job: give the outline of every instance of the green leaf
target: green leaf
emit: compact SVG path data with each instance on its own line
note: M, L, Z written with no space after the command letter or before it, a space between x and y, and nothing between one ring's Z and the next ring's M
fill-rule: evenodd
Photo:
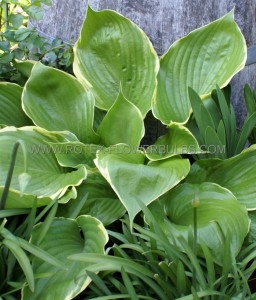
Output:
M186 279L187 277L185 273L185 269L183 264L180 260L177 265L177 285L178 293L179 295L183 295L187 293L186 283Z
M6 31L3 35L6 40L10 42L17 42L15 35L15 31L9 30L10 31Z
M151 102L155 95L156 83L156 76L158 69L158 57L152 45L144 32L128 19L121 15L111 10L105 10L97 12L88 7L86 18L83 25L80 37L74 48L74 72L78 79L83 82L85 86L91 87L96 99L96 104L100 109L108 110L117 98L121 84L124 96L127 99L138 107L144 117L151 107Z
M256 179L255 165L256 161L256 146L254 145L249 148L238 155L234 157L224 160L214 159L200 160L193 164L190 172L185 182L194 183L211 182L219 184L219 185L228 189L234 194L240 203L246 206L248 210L256 210L256 187L255 183Z
M79 253L93 253L104 254L104 248L108 240L106 231L102 224L96 219L90 216L79 216L76 220L60 218L55 218L50 227L46 235L40 245L40 248L48 253L60 261L66 266L67 270L62 270L40 259L36 258L32 258L32 265L34 274L50 273L49 277L43 278L39 278L35 280L35 290L33 294L26 286L23 290L22 295L22 300L42 300L40 299L48 300L57 299L55 300L72 299L86 288L92 279L83 271L91 263L75 262L68 259L69 256ZM42 224L35 226L32 236L32 240L38 236L42 227Z
M15 60L14 59L13 64L18 71L22 73L25 77L29 78L31 74L32 69L36 62L34 61L29 60L23 61Z
M205 260L207 269L208 281L210 288L213 288L214 284L216 280L216 274L215 269L214 262L211 251L209 249L204 243L201 243L200 246L202 250L203 256Z
M246 239L247 244L251 245L251 244L255 243L256 239L256 213L254 210L253 212L249 212L249 216L250 220L251 220L249 233Z
M192 294L179 298L175 299L178 300L197 300L198 298L198 297L202 299L206 298L204 297L213 296L222 296L222 297L226 295L224 293L212 290L209 290L201 291L197 293L195 292L194 288ZM194 294L196 293L196 295Z
M224 125L223 120L221 120L218 125L217 130L217 135L220 141L221 146L222 145L226 145L227 141L226 143L226 134Z
M222 151L218 151L218 149L225 149L226 151L226 144L223 145L223 144L219 137L215 131L212 127L207 127L205 131L205 142L207 147L207 151L209 151L209 156L212 157L218 157L223 159L226 157L226 153Z
M100 125L98 129L98 133L100 136L101 140L105 146L109 146L120 143L124 143L133 146L139 146L141 140L145 132L143 120L141 113L137 107L129 101L123 96L122 92L121 90L115 102L109 110Z
M81 215L85 214L90 215L100 220L104 225L108 225L121 218L125 214L126 210L125 208L109 184L105 179L97 170L88 172L88 176L86 179L77 189L77 198L70 201L64 205L59 205L58 212L58 216L63 216L68 218L73 217L75 211L77 215ZM78 207L87 193L89 194L83 205L80 207L78 212L76 212Z
M18 177L20 188L20 193L21 197L22 197L31 179L31 175L28 175L30 174L23 172L25 173L21 173Z
M33 292L35 287L34 280L34 274L28 258L24 251L22 250L18 244L13 241L9 239L4 239L2 242L12 253L17 260L20 266L26 277L29 286L28 290Z
M49 6L52 5L52 0L40 0L40 2L44 4Z
M252 114L247 116L246 119L245 119L240 133L239 136L235 150L235 154L238 154L244 149L248 139L252 131L255 127L256 123L256 112L255 112Z
M12 51L13 57L14 59L12 60L17 60L15 59L19 60L24 59L26 49L25 51L20 48L17 48ZM18 78L19 75L14 74L14 76L17 76Z
M40 62L33 67L31 75L24 88L22 99L23 103L23 107L27 115L29 115L35 124L49 130L68 130L75 134L81 142L88 143L92 143L98 139L93 129L94 101L93 94L88 90L87 90L72 76L59 70L44 66Z
M9 217L18 215L29 214L30 210L28 209L22 209L16 208L14 209L4 209L0 211L0 219L3 219Z
M13 126L19 127L27 125L29 125L32 123L23 111L22 109L21 102L22 89L19 85L11 83L4 82L0 82L0 104L1 108L0 113L0 124L4 124L8 126L12 125Z
M173 123L168 127L168 132L166 135L159 137L155 143L146 149L146 156L151 160L159 160L168 158L176 155L185 154L192 154L201 153L201 150L195 138L189 130L185 127L179 124Z
M210 96L203 100L203 103L205 107L209 113L214 123L214 127L216 130L218 126L220 121L222 120L222 117L218 106L216 102L218 101L213 99L213 98L216 92L215 89L211 94Z
M13 53L3 53L0 58L0 64L10 63L12 61L13 57Z
M139 300L139 298L138 298L134 287L133 286L133 285L128 275L123 267L121 269L121 273L124 284L131 298L131 299L135 300Z
M15 37L16 41L20 41L19 42L23 41L30 36L31 32L31 30L27 28L19 28L19 29L15 31Z
M10 21L10 22L14 28L15 29L17 29L22 26L24 18L22 14L11 14L9 19Z
M0 50L6 51L6 52L10 50L10 43L7 41L0 41Z
M1 230L1 234L6 240L10 240L16 244L16 248L19 249L19 247L28 252L40 258L41 259L46 261L56 267L62 269L66 269L65 265L54 257L50 255L46 252L44 251L40 248L25 240L14 235L8 230L4 228Z
M101 110L96 107L95 106L94 115L94 127L96 131L99 127L99 126L104 118L106 114L106 111Z
M90 278L91 278L93 283L96 287L99 292L100 295L104 294L106 295L110 295L108 296L112 295L109 289L105 283L104 282L102 278L101 280L101 277L93 272L87 271L86 272Z
M48 52L44 55L43 60L43 61L51 64L55 62L56 62L57 58L57 56L55 52L51 51L49 52Z
M41 20L43 17L43 13L41 7L36 5L31 5L31 3L29 3L29 6L23 6L23 10L27 13L30 18L36 20Z
M137 262L130 259L125 259L121 257L107 255L93 254L90 253L86 254L80 253L82 254L76 254L69 257L71 259L77 261L86 262L92 264L86 269L92 272L107 271L121 271L122 267L126 272L136 276L143 280L155 293L157 297L157 299L166 300L168 299L166 295L162 289L153 279L153 275L152 271Z
M78 141L71 141L73 142L57 143L48 143L52 149L54 153L55 154L59 164L64 167L71 167L76 168L80 166L81 165L85 165L90 167L91 168L95 168L95 165L93 161L96 157L96 153L97 151L102 149L104 147L103 146L92 144L84 144Z
M189 97L192 109L193 109L193 115L197 124L199 130L202 136L203 137L204 137L205 129L209 126L213 128L215 127L213 120L207 109L203 104L200 97L193 89L189 87L188 90Z
M48 253L40 248L25 240L20 238L18 238L19 246L28 252L32 254L42 260L54 266L63 270L67 269L66 268L65 264L64 264L54 257L52 256Z
M244 88L244 96L247 110L249 114L253 114L256 110L256 103L253 91L252 90L248 84L246 84Z
M109 183L127 210L130 218L130 222L132 223L135 216L141 211L140 202L141 202L147 205L172 188L186 176L190 167L188 160L176 156L162 161L155 161L147 163L145 155L142 152L125 145L120 144L115 147L110 148L100 151L97 155L95 163L99 170Z
M191 112L191 107L189 101L187 88L190 86L202 97L210 94L217 84L222 88L227 85L231 78L240 70L244 67L246 58L246 46L245 41L241 32L233 18L234 12L232 11L223 17L207 25L195 30L185 37L175 42L161 58L160 63L160 70L158 76L158 85L156 101L153 105L153 111L155 116L165 124L169 124L171 121L185 123L188 119Z
M187 239L189 227L194 225L194 210L192 203L196 198L199 203L197 207L197 232L198 244L203 243L210 249L215 260L221 264L223 257L223 246L224 244L223 235L226 236L228 232L232 232L231 245L232 252L237 255L249 230L249 219L245 207L240 204L232 193L226 189L214 183L207 182L200 184L189 184L187 183L180 185L163 196L162 201L165 201L165 211L170 222L162 221L166 232L171 232L177 238L181 235Z
M74 190L68 190L69 187L73 187L78 185L86 178L86 169L82 166L76 170L69 168L64 168L59 165L52 150L47 143L47 141L61 140L65 140L65 134L50 132L43 130L38 130L33 127L26 127L19 129L12 127L7 127L0 130L0 140L1 144L0 153L0 166L1 170L0 177L0 194L2 194L10 162L10 155L14 144L21 139L27 151L27 173L31 178L21 198L20 189L19 175L24 172L24 160L22 151L18 152L11 184L11 188L7 199L6 208L21 208L32 207L35 197L37 197L38 206L46 205L54 199L64 197L65 201L75 196Z
M233 132L236 131L232 127L230 115L231 115L230 108L225 97L223 92L220 90L218 86L217 87L216 89L217 93L218 101L220 109L222 115L222 119L224 124L226 135L227 144L228 146L231 145L232 139L235 137L233 136L232 135L232 130ZM226 149L229 151L230 151L230 149ZM235 128L236 130L236 125Z

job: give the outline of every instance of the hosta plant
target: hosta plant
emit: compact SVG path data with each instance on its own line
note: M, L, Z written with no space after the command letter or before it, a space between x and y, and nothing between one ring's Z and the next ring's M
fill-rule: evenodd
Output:
M193 31L187 36L173 44L159 60L151 43L143 31L128 19L113 11L107 10L96 12L88 7L87 15L78 40L74 47L74 76L39 63L28 67L28 79L24 88L8 83L0 83L0 102L3 109L0 113L0 140L2 144L0 151L0 191L2 192L9 163L9 158L13 145L20 140L27 154L27 178L31 179L21 191L18 178L23 171L23 156L18 152L6 207L31 208L36 196L38 208L59 201L56 217L44 230L44 225L39 224L33 227L32 241L64 263L71 271L65 274L46 264L41 264L36 257L32 259L33 270L38 276L35 282L35 293L27 287L23 287L23 299L71 299L83 290L92 278L86 271L87 263L72 262L74 252L96 252L93 244L86 245L86 238L94 237L98 229L99 245L97 249L101 254L106 241L106 234L100 221L107 225L122 217L127 210L130 229L134 220L146 206L160 204L153 212L156 216L163 216L162 229L167 235L171 230L172 243L183 252L186 245L177 238L183 235L184 242L189 236L193 201L198 202L198 242L207 246L212 252L214 262L220 266L223 262L219 256L225 236L229 235L230 227L237 229L230 240L230 248L235 256L240 250L249 228L247 209L255 209L254 185L255 175L252 169L255 164L255 151L253 147L229 160L199 161L190 168L189 154L200 154L202 150L197 140L185 125L192 111L189 99L188 87L193 88L202 102L209 98L212 91L217 85L221 88L228 84L233 75L243 68L246 57L246 47L244 39L233 18L233 11L208 25ZM150 110L167 128L167 133L157 139L153 145L144 148L141 141L145 133L144 118ZM66 280L63 289L61 282L62 274ZM127 274L123 272L123 277L128 283ZM216 240L209 239L209 235L216 236ZM223 174L230 174L226 179ZM80 236L81 229L85 236ZM15 119L18 114L19 122Z

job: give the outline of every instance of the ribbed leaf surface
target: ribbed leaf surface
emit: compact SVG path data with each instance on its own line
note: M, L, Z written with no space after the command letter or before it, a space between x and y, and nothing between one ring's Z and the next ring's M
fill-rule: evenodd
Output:
M71 219L59 218L54 219L44 239L40 244L40 248L46 251L60 261L67 267L67 270L62 270L48 263L36 258L32 260L34 273L38 275L46 275L35 280L35 290L33 294L26 286L23 290L22 300L68 300L73 298L88 286L91 281L90 277L86 274L85 269L91 263L75 262L68 259L69 256L79 253L93 253L104 254L104 247L108 240L106 231L101 222L90 216L80 216L75 220ZM43 223L34 228L32 235L32 241L37 238L43 228ZM81 236L82 231L83 237Z
M223 160L214 159L200 160L195 163L192 167L188 177L187 176L186 181L192 183L213 182L219 184L219 185L228 189L234 194L240 203L246 206L248 210L256 210L256 184L255 186L256 178L255 166L256 162L256 146L254 145L249 148L240 154L236 156L229 159Z
M110 184L129 213L130 221L132 222L137 213L141 210L140 202L147 205L169 190L181 181L188 173L190 166L188 160L180 158L179 156L160 161L154 161L147 164L145 155L141 152L130 148L132 147L119 144L114 148L110 148L98 153L95 163L102 174Z
M15 144L19 139L24 144L27 152L27 158L28 168L27 172L31 177L26 187L22 197L20 197L20 188L19 175L24 172L24 158L21 146L18 152L11 184L11 196L7 201L6 207L31 207L36 195L38 198L38 205L43 205L50 201L56 197L64 195L70 187L79 185L86 177L86 169L82 166L76 170L69 168L64 168L59 165L51 148L47 143L47 141L53 141L57 139L61 140L64 139L62 135L41 130L41 133L34 128L36 127L26 127L19 129L12 127L6 127L0 131L0 141L1 145L0 150L0 195L2 193L10 163L10 159L14 143ZM70 196L74 197L74 192L68 195Z
M5 82L0 82L0 108L1 106L0 115L0 124L3 124L9 126L13 126L20 127L32 124L32 122L26 115L23 111L22 108L21 103L22 87L16 84Z
M201 184L182 184L164 195L162 201L165 201L165 211L169 221L166 222L162 221L162 225L166 232L171 232L173 237L177 238L181 235L187 239L190 225L193 229L194 223L194 209L192 205L193 201L197 201L197 225L198 243L204 243L210 248L215 260L221 263L223 256L223 252L224 238L227 236L228 232L232 234L231 241L231 248L233 253L237 255L249 230L249 218L245 206L241 205L233 194L226 189L216 184L206 182Z
M128 19L121 15L111 10L105 10L97 12L88 7L86 18L83 25L80 37L74 48L74 72L78 79L83 82L86 86L90 86L96 98L96 104L100 109L108 110L112 105L116 99L121 85L125 98L134 103L140 110L144 117L151 107L151 101L155 95L156 81L156 74L158 70L158 57L149 40L142 30Z
M158 75L158 85L156 101L153 106L154 115L164 123L168 124L172 121L184 123L188 120L191 110L188 94L188 87L192 87L200 96L208 95L217 85L224 87L238 71L244 67L246 59L246 45L242 34L236 23L234 22L233 11L223 17L211 23L192 32L185 37L175 42L163 56L160 61L160 71Z
M81 142L88 143L92 143L97 141L97 137L93 129L94 103L94 96L90 91L84 88L78 80L72 76L59 70L45 66L39 63L33 67L31 75L24 88L22 100L24 110L28 116L32 119L35 124L48 130L68 130L75 134Z

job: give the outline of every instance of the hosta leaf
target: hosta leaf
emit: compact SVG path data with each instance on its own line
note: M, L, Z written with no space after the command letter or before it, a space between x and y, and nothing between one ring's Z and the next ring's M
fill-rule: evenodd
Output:
M22 196L28 185L31 179L31 175L28 175L30 174L23 172L25 173L21 173L18 177L20 188L20 192L21 196Z
M61 216L69 218L73 216L74 212L76 211L86 194L88 193L88 196L85 202L77 213L77 215L84 215L82 214L90 215L100 220L104 225L108 225L122 217L125 213L127 211L109 184L105 179L99 172L98 170L88 172L88 176L86 179L77 189L77 198L70 201L64 205L60 205L58 209L58 216Z
M47 141L61 140L65 140L65 135L68 136L68 133L58 134L53 132L51 133L42 129L38 130L34 127L26 127L19 129L12 127L6 127L0 131L0 140L1 144L0 153L0 195L2 193L10 163L10 158L13 146L17 141L21 140L25 146L27 153L27 179L30 175L30 179L25 186L20 187L20 176L24 171L24 160L22 151L18 150L14 171L12 179L10 193L6 204L6 208L16 207L32 207L35 197L39 197L37 201L38 205L45 205L55 198L63 196L68 191L68 198L65 198L65 201L75 196L74 190L69 191L67 188L78 185L86 178L86 169L82 166L76 170L69 168L64 168L59 165L52 150L47 143ZM20 194L22 192L22 198Z
M88 166L92 168L96 168L93 161L96 157L96 153L97 151L102 149L104 147L100 145L90 144L84 144L78 141L70 141L72 142L56 143L49 143L50 146L56 156L57 159L60 165L66 167L71 167L75 168L83 164Z
M128 19L121 15L111 10L105 10L97 12L88 7L86 18L83 25L80 37L74 48L74 72L78 79L84 83L86 87L91 87L96 99L96 104L100 109L108 110L117 98L121 84L125 98L134 103L140 110L144 118L151 107L151 100L154 98L156 85L156 74L158 70L158 57L149 40L143 31Z
M146 153L147 157L151 160L159 160L182 154L192 154L201 153L201 150L195 138L192 134L187 128L183 126L178 124L172 123L168 128L168 132L166 135L159 137L155 143L146 149Z
M40 274L47 273L51 276L44 278L39 278L35 280L35 290L33 294L26 286L23 290L22 300L28 300L50 300L54 299L59 300L67 300L72 299L87 287L91 280L84 270L91 263L77 262L71 261L66 257L79 253L93 253L104 254L104 248L108 240L106 231L101 222L90 216L81 216L76 219L55 218L52 223L44 239L39 246L64 264L68 270L62 270L48 263L37 258L32 259L32 265L34 274ZM32 235L32 241L39 236L43 223L34 228Z
M93 129L94 103L94 98L93 94L82 86L81 83L72 76L59 70L37 63L32 70L31 75L24 88L22 99L24 111L32 119L35 124L48 130L68 130L74 133L80 141L86 143L97 142L97 137Z
M121 90L115 102L108 112L98 128L98 132L100 136L102 142L105 146L109 146L120 143L124 143L133 146L139 146L141 140L145 133L143 119L141 114L139 110L135 105L129 102L123 95Z
M163 56L160 61L160 70L158 76L158 85L156 101L153 106L154 115L164 123L168 124L172 121L184 123L188 120L191 110L188 94L188 87L192 87L201 97L210 94L217 84L222 88L227 85L230 80L237 72L243 68L246 60L246 46L245 41L241 32L233 18L234 12L231 12L219 19L190 33L189 35L175 42Z
M120 144L115 147L109 148L98 153L95 162L96 165L102 174L110 184L127 210L128 211L131 223L136 215L141 209L140 202L147 205L172 188L186 176L190 167L188 160L182 159L178 156L161 161L155 161L147 163L145 155L142 152L125 145Z
M1 108L0 113L0 124L4 124L8 126L12 126L21 127L23 126L32 124L31 120L25 114L22 109L21 103L22 87L16 84L4 82L0 82L0 104Z
M213 182L219 184L219 185L228 189L234 194L240 203L246 206L248 210L256 210L256 187L255 183L256 179L255 165L256 161L256 146L252 146L246 150L238 155L234 157L224 160L214 159L200 160L193 164L193 165L189 174L185 181L192 183Z
M198 204L197 211L198 243L204 243L211 251L215 260L221 263L223 252L224 238L228 232L232 233L231 246L232 252L236 255L239 251L248 232L249 228L249 218L245 207L240 204L232 193L226 189L216 184L207 182L200 184L190 184L186 183L180 185L163 196L162 201L165 201L165 211L169 220L161 223L166 232L171 232L176 238L181 235L188 238L188 228L194 224L194 209L191 203L196 200Z

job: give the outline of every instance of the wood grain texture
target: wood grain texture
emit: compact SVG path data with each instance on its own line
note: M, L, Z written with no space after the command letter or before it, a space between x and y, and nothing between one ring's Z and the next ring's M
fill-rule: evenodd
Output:
M187 34L191 31L212 21L224 15L235 6L235 19L239 25L245 37L248 47L256 43L256 0L207 0L203 1L199 0L108 0L90 0L90 4L95 10L106 9L113 9L121 13L132 20L146 32L153 44L159 55L163 54L173 42ZM86 12L86 0L53 0L54 6L45 8L44 20L32 24L39 30L49 37L59 37L68 42L75 42L79 34L80 28ZM245 110L243 100L243 84L248 83L256 90L256 64L247 67L232 80L233 92L233 102L236 111L239 116L239 126L244 118Z

